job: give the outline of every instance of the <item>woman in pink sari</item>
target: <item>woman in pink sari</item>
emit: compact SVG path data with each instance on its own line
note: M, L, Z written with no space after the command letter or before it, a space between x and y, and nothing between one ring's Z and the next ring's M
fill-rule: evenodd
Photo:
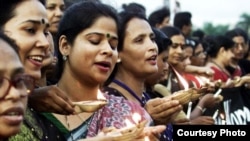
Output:
M58 75L59 80L57 86L64 91L73 102L86 101L91 101L99 99L99 96L107 100L107 104L94 112L82 112L67 116L68 115L52 114L46 114L46 117L56 124L67 140L77 140L96 136L104 129L108 127L122 128L126 126L126 119L130 120L133 124L137 123L131 118L134 113L138 113L140 116L139 122L145 121L151 122L151 118L141 106L137 104L115 96L105 94L100 91L100 86L104 83L111 73L117 61L118 57L117 44L118 46L118 18L114 9L106 5L96 2L81 2L73 5L66 10L59 27L58 34ZM163 131L166 128L162 127L159 128L155 127L156 133ZM131 138L137 139L137 135ZM143 134L139 138L144 136Z

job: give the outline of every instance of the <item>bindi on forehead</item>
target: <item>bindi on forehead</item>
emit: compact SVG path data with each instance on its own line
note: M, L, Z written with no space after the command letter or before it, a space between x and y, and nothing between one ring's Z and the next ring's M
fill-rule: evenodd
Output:
M45 27L49 27L49 24L45 22L47 21L45 19L41 19L41 24L47 26Z
M108 38L110 38L111 37L109 33L107 33L106 36Z

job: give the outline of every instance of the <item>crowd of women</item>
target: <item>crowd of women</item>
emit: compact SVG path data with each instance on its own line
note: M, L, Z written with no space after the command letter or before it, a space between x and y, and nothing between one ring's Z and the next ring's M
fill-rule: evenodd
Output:
M99 1L80 1L67 6L63 0L1 0L0 13L0 121L0 140L21 141L35 140L49 141L64 140L101 141L118 140L131 141L150 140L173 141L173 125L197 125L232 124L249 124L249 112L250 104L248 92L250 79L246 65L250 62L245 58L248 50L248 36L242 29L235 29L221 36L208 36L198 40L187 36L186 31L190 31L191 23L183 24L184 28L165 24L169 17L165 15L159 24L152 25L150 19L157 19L158 16L147 18L143 7L135 4L132 8L124 7L124 10L118 13L116 9ZM206 88L199 97L184 104L171 95L182 91L192 87L198 90ZM89 101L93 103L105 100L105 104L92 111L81 111L76 103ZM164 87L165 93L155 90L157 83ZM241 95L241 105L237 104L238 95ZM218 116L212 116L218 110ZM220 96L213 96L217 92ZM184 86L187 81L188 87Z

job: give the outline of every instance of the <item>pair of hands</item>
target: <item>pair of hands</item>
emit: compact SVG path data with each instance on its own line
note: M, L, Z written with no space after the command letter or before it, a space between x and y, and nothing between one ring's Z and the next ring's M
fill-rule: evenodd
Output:
M69 99L65 93L56 86L54 85L50 85L52 86L47 86L35 89L32 95L29 96L29 105L37 111L42 112L50 112L54 113L67 115L74 114L74 106L70 99ZM167 126L163 125L153 126L147 127L143 127L146 125L144 124L142 129L140 132L127 134L124 136L110 136L106 134L111 131L115 129L112 127L105 129L95 137L84 139L81 141L108 141L112 140L117 141L121 140L126 141L138 141L142 140L144 141L145 136L146 137L151 141L158 141L159 139L159 134L165 130Z
M212 108L219 104L223 99L223 96L219 95L215 97L214 94L210 93L209 93L207 94L206 94L200 98L198 103L196 107L193 110L190 117L192 119L194 119L201 116L206 108ZM211 119L208 121L210 122L213 120Z
M104 128L102 132L100 132L97 136L79 140L80 141L111 141L109 140L116 141L145 141L146 137L148 140L149 141L159 141L160 135L160 133L164 131L166 128L167 127L162 125L147 127L149 126L145 126L146 122L142 123L144 124L140 124L141 127L138 127L138 125L135 127L118 129L113 127Z
M210 116L199 116L190 120L189 120L186 118L179 119L174 121L175 122L171 121L171 117L173 117L177 115L182 109L182 107L177 100L172 100L167 97L163 97L165 98L159 98L153 99L147 102L146 106L145 104L147 110L150 114L154 121L159 125L165 125L170 122L177 125L213 125L214 123L214 119ZM212 94L205 96L212 99L214 98ZM212 103L216 105L217 101L218 100L216 100Z
M172 123L174 118L179 114L182 109L182 104L181 106L178 100L172 100L172 97L168 96L165 97L161 98L157 98L149 100L146 104L145 107L146 110L150 115L154 121L156 125L167 125L168 123Z

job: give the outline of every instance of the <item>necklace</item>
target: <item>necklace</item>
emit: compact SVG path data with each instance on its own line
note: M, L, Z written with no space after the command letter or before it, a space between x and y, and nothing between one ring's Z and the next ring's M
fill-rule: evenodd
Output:
M84 121L82 117L78 114L77 113L77 117L81 120L82 124L79 126L81 126L80 129L77 130L79 130L84 131L81 136L75 136L74 138L74 131L75 129L70 130L70 124L68 118L68 117L69 116L65 115L66 126L67 125L70 135L70 137L71 141L78 140L76 139L83 138L84 135L84 139L86 137L88 128L94 116L95 115L93 115L85 121L87 123L83 123L83 121ZM77 129L77 128L79 127L75 128Z
M72 141L74 140L72 133L70 131L70 126L67 115L65 115L65 120L70 133L70 137Z
M144 92L142 94L142 98L139 98L137 94L125 84L122 82L118 80L114 79L113 82L126 90L136 99L137 99L137 102L138 100L143 108L146 103L150 98L148 94Z
M67 115L65 115L65 117L66 123L70 133L70 137L72 141L74 141L74 138L72 132L70 130L70 125ZM83 120L78 113L77 115L82 122L83 122Z

